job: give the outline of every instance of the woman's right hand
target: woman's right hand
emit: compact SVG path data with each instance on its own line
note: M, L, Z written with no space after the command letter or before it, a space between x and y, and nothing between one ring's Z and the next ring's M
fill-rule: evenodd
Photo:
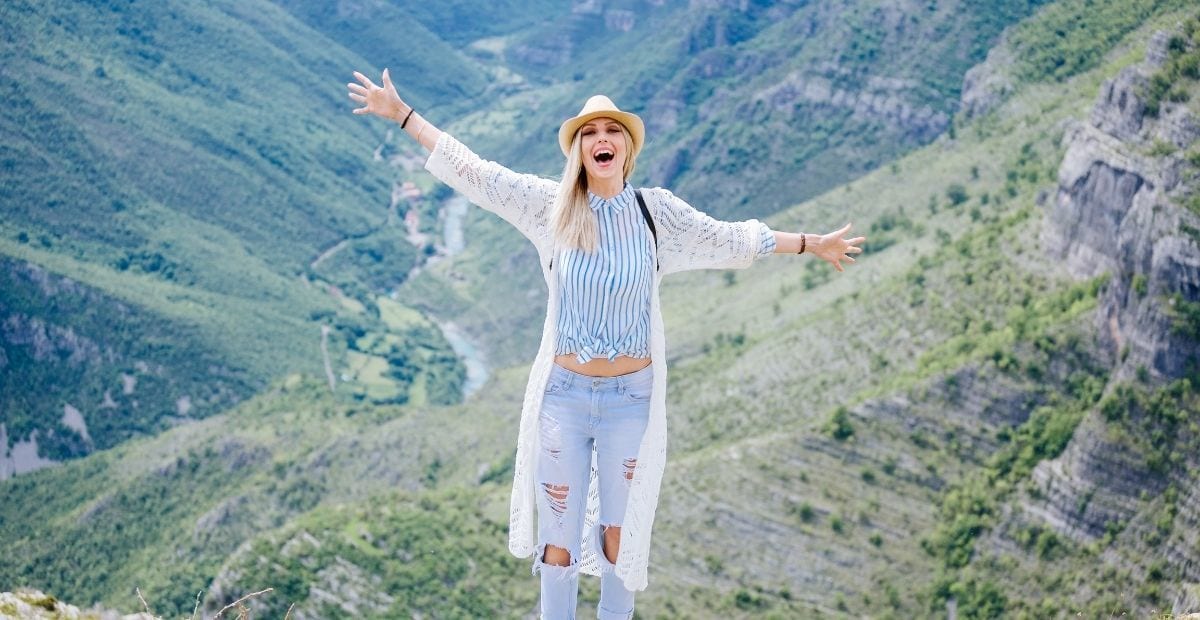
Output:
M352 73L359 83L348 83L349 97L364 106L351 111L356 114L373 114L398 121L412 109L400 99L391 81L389 73L386 68L382 74L383 87L375 85L371 80L361 73L356 71Z

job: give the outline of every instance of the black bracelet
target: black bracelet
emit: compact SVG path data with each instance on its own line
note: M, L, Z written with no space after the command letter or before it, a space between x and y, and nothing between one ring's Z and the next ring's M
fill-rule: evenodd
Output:
M409 119L416 109L410 106L410 111L405 117L401 124L401 129L404 129Z
M798 254L802 254L805 252L806 246L806 234L802 233L801 232L802 241L801 245L801 249L799 250Z

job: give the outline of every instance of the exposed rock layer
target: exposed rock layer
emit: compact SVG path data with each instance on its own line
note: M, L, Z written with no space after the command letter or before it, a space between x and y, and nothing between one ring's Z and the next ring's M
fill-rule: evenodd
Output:
M1176 328L1179 318L1175 305L1200 301L1200 248L1192 231L1200 229L1200 217L1179 204L1193 189L1187 187L1188 164L1182 156L1151 147L1164 142L1185 149L1197 141L1196 120L1185 106L1164 101L1157 118L1147 115L1143 89L1164 61L1167 36L1161 32L1151 40L1146 62L1126 68L1103 85L1088 122L1072 125L1064 134L1065 155L1059 171L1057 195L1046 214L1042 241L1048 250L1062 259L1068 272L1080 279L1109 274L1094 318L1100 345L1113 360L1112 384L1135 383L1149 390L1195 373L1200 347L1191 335ZM1183 453L1172 465L1152 467L1147 450L1168 448L1188 439L1182 434L1153 440L1141 437L1146 423L1139 412L1122 412L1122 420L1109 421L1093 410L1078 427L1068 447L1058 458L1040 463L1031 475L1036 491L1023 501L1015 521L1047 525L1060 534L1087 543L1114 535L1118 542L1101 556L1106 562L1139 575L1154 558L1164 558L1183 584L1200 580L1200 547L1196 543L1196 525L1200 516L1200 481L1195 478L1196 455ZM1185 586L1178 583L1176 612L1189 611ZM1168 488L1178 499L1166 500Z

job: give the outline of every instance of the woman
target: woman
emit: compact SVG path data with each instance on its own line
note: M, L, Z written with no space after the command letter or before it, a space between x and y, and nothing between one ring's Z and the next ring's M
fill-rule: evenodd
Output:
M512 495L509 549L518 558L535 554L533 572L541 574L541 606L543 618L574 618L579 571L602 576L598 618L632 618L634 592L646 588L650 535L666 454L665 398L666 394L665 338L657 291L663 274L691 269L748 267L757 257L772 253L812 253L842 271L865 238L844 239L851 225L826 235L774 232L758 221L722 222L706 216L664 189L633 190L627 183L644 140L644 125L636 115L621 111L606 96L591 97L580 112L559 127L559 144L567 159L560 182L514 172L479 157L401 101L385 69L380 87L358 71L348 97L363 105L353 113L374 114L395 121L431 153L425 168L475 203L511 223L535 245L550 293L543 338L530 374L521 416Z

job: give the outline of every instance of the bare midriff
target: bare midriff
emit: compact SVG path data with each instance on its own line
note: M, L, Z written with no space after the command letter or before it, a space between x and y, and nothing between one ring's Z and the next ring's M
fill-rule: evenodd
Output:
M604 358L594 358L582 364L577 361L575 354L563 354L555 356L555 363L562 367L577 373L592 376L610 377L632 373L642 369L651 364L651 358L637 358L626 356L618 356L611 362Z

